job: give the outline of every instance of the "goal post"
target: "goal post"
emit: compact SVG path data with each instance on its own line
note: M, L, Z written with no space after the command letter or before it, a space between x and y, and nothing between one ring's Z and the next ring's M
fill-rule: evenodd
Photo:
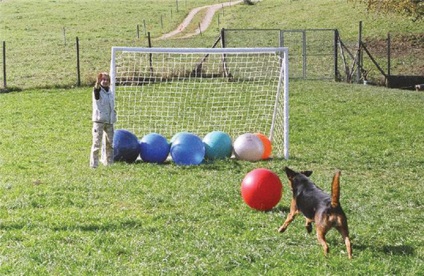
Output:
M232 137L233 141L240 135L246 133L262 133L268 136L273 145L273 157L289 159L289 104L288 49L283 47L273 48L151 48L129 47L112 47L110 71L111 77L111 88L114 94L118 118L116 128L127 129L140 137L153 132L161 134L169 139L179 132L192 132L202 138L211 131L224 131Z

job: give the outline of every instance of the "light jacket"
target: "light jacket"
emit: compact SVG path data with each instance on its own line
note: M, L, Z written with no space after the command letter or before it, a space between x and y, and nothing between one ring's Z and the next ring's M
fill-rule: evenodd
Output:
M98 89L94 88L92 93L93 101L92 99L93 105L92 121L95 122L112 124L116 122L116 118L115 103L114 94L112 90L106 91L102 86ZM97 100L96 93L99 97Z

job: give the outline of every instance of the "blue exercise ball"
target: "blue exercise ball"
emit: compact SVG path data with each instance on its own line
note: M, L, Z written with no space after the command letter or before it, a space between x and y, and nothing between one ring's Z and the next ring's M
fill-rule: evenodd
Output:
M212 131L204 137L203 141L205 145L205 159L213 160L217 159L221 159L230 158L232 153L232 142L231 138L227 133L220 131Z
M144 136L140 141L140 156L143 161L153 163L163 163L169 155L170 149L170 145L165 137L157 133L151 133Z
M174 135L170 140L170 144L172 147L172 144L180 134L191 134L190 132L182 131L184 132L179 132Z
M171 146L170 151L171 156L174 162L178 165L196 165L200 164L203 160L205 156L205 147L203 141L199 137L194 134L190 133L180 133L174 140Z
M120 129L115 131L113 140L114 154L114 161L124 161L128 163L132 163L136 161L140 153L140 147L137 136L130 131L122 129Z

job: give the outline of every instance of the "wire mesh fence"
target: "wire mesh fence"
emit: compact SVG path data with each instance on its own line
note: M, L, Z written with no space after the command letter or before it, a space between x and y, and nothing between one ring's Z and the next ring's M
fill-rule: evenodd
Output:
M336 55L335 57L336 46L335 42L337 31L333 29L317 29L295 30L263 29L224 29L222 33L223 43L224 47L289 47L290 78L316 79L335 79L336 75L335 69Z
M17 89L61 87L71 87L81 85L90 85L94 83L96 73L109 70L111 46L164 47L214 47L268 47L289 47L290 78L315 79L334 79L338 81L357 82L368 81L382 84L387 75L413 75L424 76L424 62L422 58L424 51L424 35L411 35L391 34L389 43L387 38L366 38L361 41L362 49L357 41L343 41L339 38L337 29L280 30L276 29L223 29L216 37L199 35L189 39L150 39L149 33L126 39L97 37L91 38L67 38L59 37L54 40L50 40L34 38L2 42L3 57L0 61L0 88ZM363 52L364 46L369 54ZM361 74L357 74L359 68Z

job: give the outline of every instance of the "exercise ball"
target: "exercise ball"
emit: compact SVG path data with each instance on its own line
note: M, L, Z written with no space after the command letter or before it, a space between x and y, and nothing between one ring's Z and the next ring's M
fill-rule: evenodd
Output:
M141 137L143 138L139 141L140 147L140 156L143 161L151 163L163 163L169 155L170 149L170 145L165 137L157 133L151 133Z
M170 140L170 145L172 145L172 144L175 140L180 134L191 134L190 132L182 131L183 132L179 132L172 136L172 138Z
M138 139L135 134L127 130L123 129L119 129L114 132L113 144L114 150L114 161L124 161L128 163L132 163L136 161L140 153L140 148L139 144Z
M251 133L246 133L239 136L234 142L233 147L234 153L237 159L249 161L257 161L261 160L264 152L264 147L262 141L255 135Z
M261 159L265 160L270 158L272 153L272 144L268 137L261 133L255 133L255 134L261 141L263 145L264 149L263 153L261 157Z
M203 160L205 156L205 147L203 142L197 135L190 133L181 133L173 141L170 149L170 153L173 160L177 165L196 165L200 164Z
M241 194L244 201L247 205L253 209L261 211L266 211L270 210L277 205L281 198L283 189L279 176L270 170L262 168L258 168L253 170L246 174L242 182L241 187Z
M220 131L213 131L204 136L203 142L205 145L205 159L213 160L217 159L221 159L230 158L232 153L232 142L231 138L227 133Z

